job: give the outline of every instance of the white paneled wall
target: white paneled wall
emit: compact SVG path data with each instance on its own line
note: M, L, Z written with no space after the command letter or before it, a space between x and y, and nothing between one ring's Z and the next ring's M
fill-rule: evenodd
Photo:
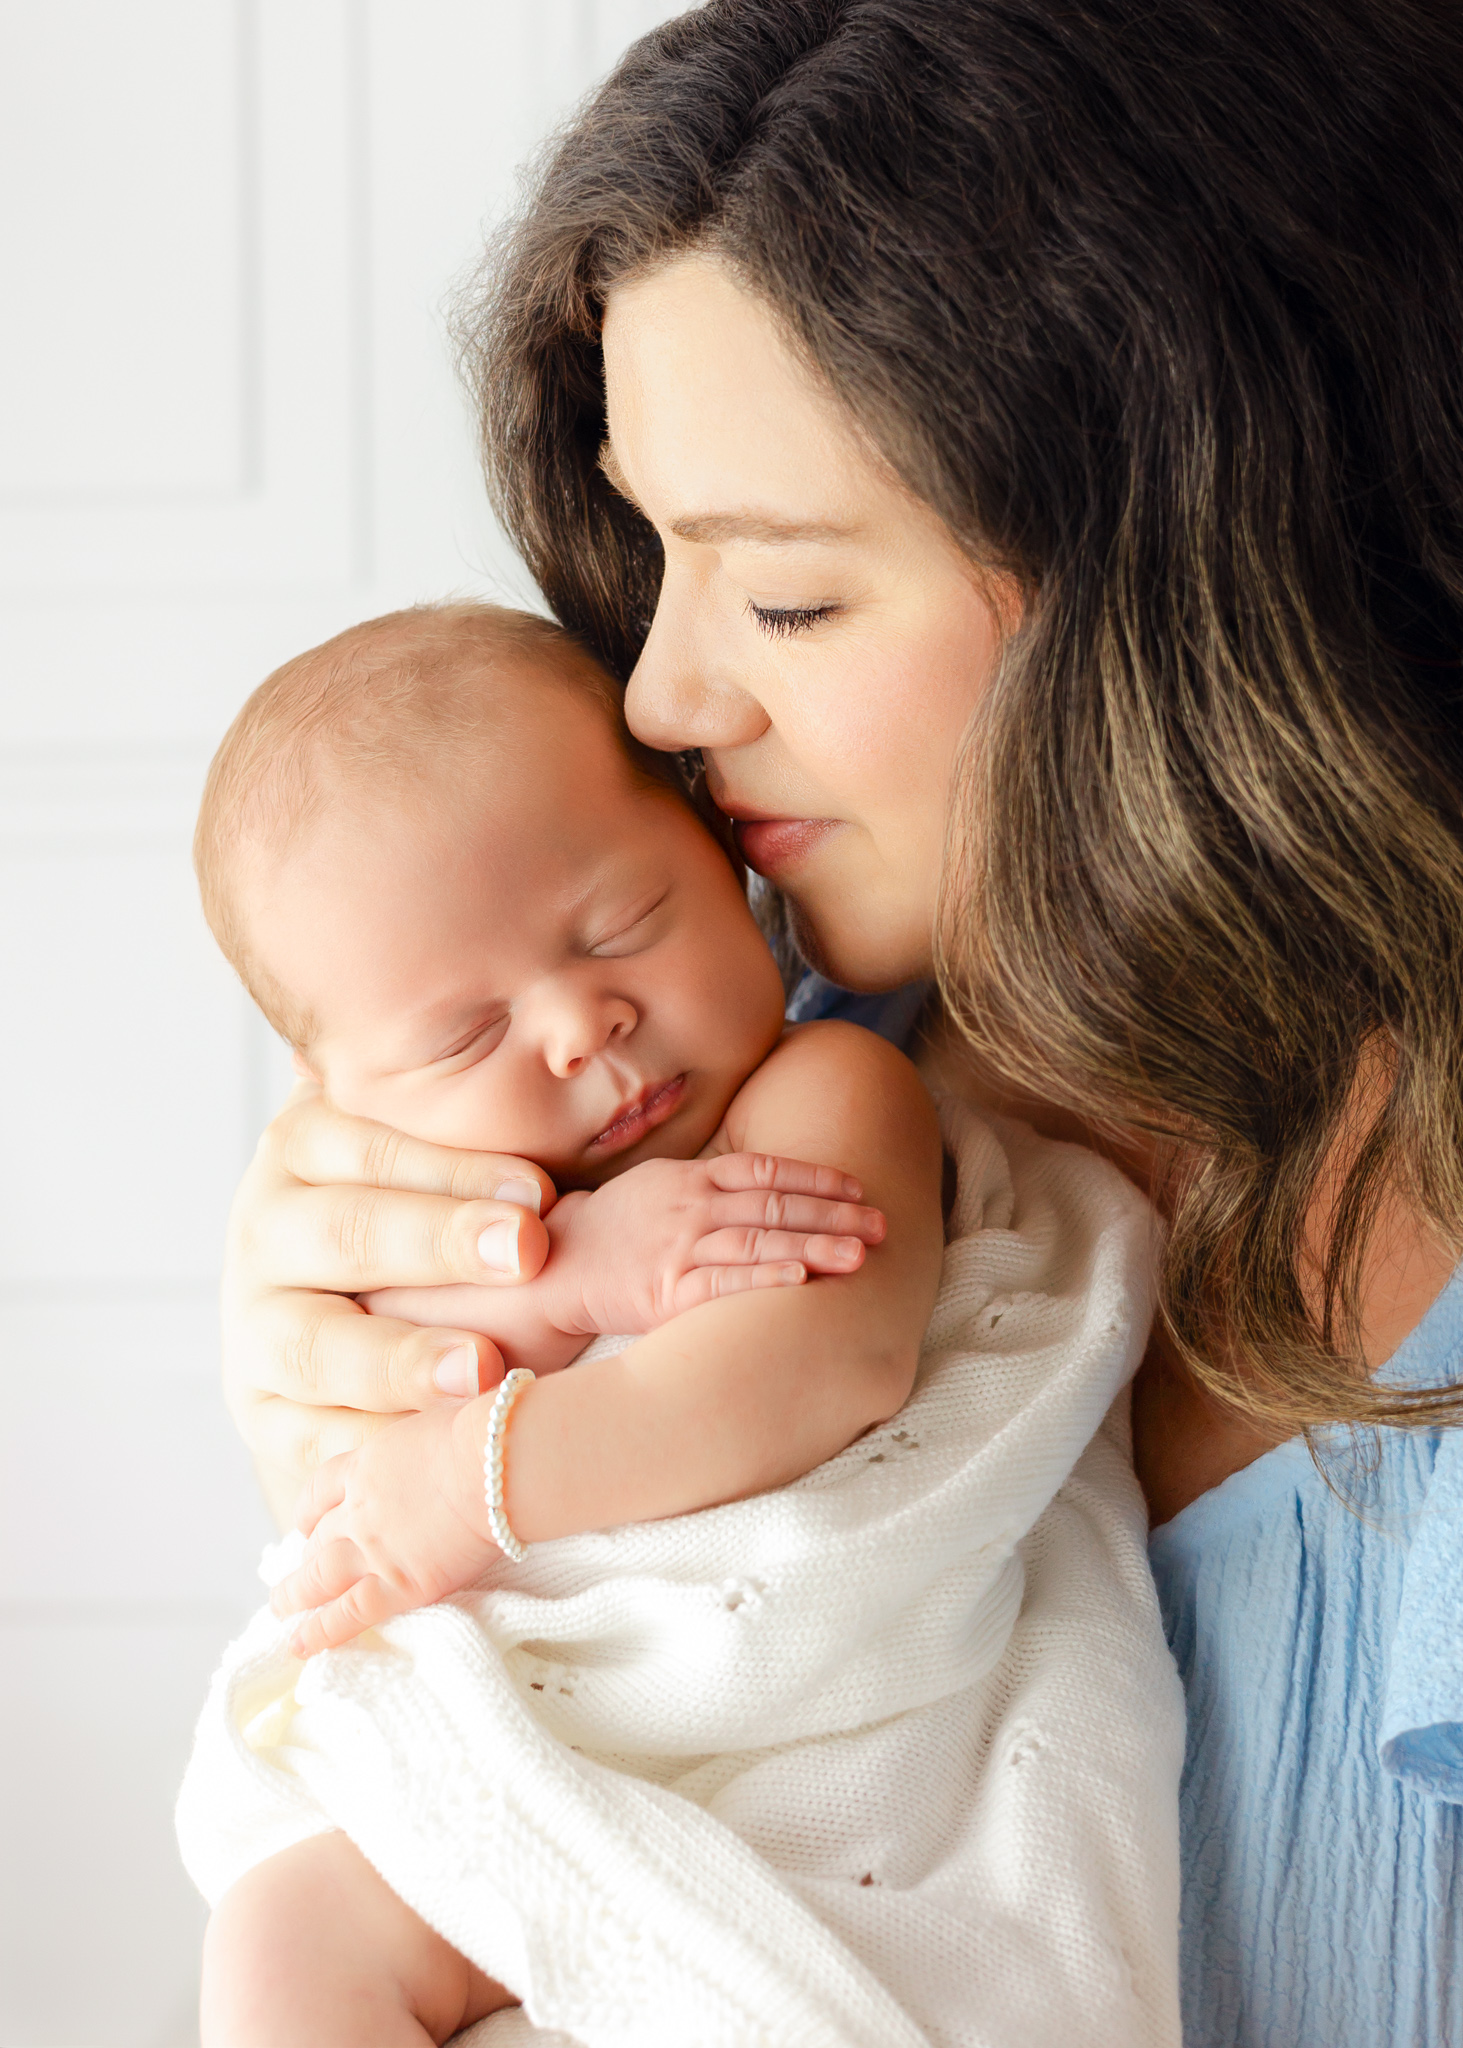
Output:
M425 596L470 590L531 602L531 587L489 520L441 326L444 295L512 196L514 166L627 41L678 8L633 0L6 0L0 27L0 1120L0 2048L176 2048L195 2041L196 1956L204 1913L175 1860L170 1808L210 1665L258 1591L252 1567L268 1527L217 1392L216 1276L227 1201L256 1134L287 1083L284 1059L214 954L196 908L187 852L206 758L246 692L278 661L355 619Z

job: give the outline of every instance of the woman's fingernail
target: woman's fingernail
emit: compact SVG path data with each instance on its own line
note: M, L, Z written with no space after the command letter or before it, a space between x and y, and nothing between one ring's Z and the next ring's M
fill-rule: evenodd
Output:
M504 1219L489 1225L482 1231L477 1241L478 1254L485 1266L500 1273L517 1275L519 1271L518 1236L519 1227L516 1221Z
M440 1391L452 1397L476 1396L478 1389L478 1359L475 1349L465 1345L454 1348L439 1359L434 1371L434 1381Z
M852 1238L844 1238L838 1240L835 1247L837 1254L841 1259L850 1260L858 1257L863 1252L863 1246L860 1240Z
M524 1179L511 1179L501 1184L495 1191L495 1199L530 1209L536 1215L541 1214L541 1190L538 1184Z

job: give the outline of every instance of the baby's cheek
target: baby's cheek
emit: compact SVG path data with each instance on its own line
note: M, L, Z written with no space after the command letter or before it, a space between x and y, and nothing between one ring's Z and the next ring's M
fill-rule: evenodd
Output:
M761 1063L782 1033L784 1002L780 975L759 930L737 927L714 935L686 965L680 1009L680 1036L687 1049L686 1064L729 1075L734 1089Z
M499 1153L533 1160L553 1173L548 1155L555 1149L549 1115L539 1107L537 1095L516 1063L505 1062L494 1072L495 1052L458 1073L405 1077L373 1114L405 1134L446 1148Z

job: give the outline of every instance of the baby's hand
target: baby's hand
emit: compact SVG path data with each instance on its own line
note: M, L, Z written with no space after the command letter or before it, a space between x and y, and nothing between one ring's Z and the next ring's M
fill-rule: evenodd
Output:
M302 1658L344 1643L390 1617L432 1603L473 1583L500 1553L486 1533L482 1472L464 1424L465 1406L435 1406L381 1428L361 1447L319 1466L301 1495L296 1524L309 1539L301 1566L275 1588L270 1605L281 1616L311 1608L291 1639L291 1649Z
M544 1280L563 1288L577 1327L585 1333L641 1334L704 1302L750 1289L801 1284L811 1274L849 1274L861 1267L867 1247L884 1239L884 1214L861 1204L862 1184L833 1168L759 1154L734 1153L703 1160L646 1160L592 1192L564 1195L548 1219L552 1248Z
M593 1334L640 1334L705 1301L755 1288L799 1285L811 1274L850 1274L860 1269L866 1247L883 1241L886 1220L880 1211L861 1205L862 1184L834 1169L769 1155L737 1153L697 1161L644 1161L595 1191L564 1194L546 1218L550 1255L537 1279L512 1288L473 1286L386 1289L360 1297L369 1311L420 1324L478 1331L492 1338L509 1364L525 1364L542 1373L566 1364Z

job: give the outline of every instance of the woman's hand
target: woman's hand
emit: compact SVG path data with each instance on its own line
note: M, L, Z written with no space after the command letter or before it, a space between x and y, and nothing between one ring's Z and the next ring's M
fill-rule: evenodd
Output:
M553 1206L555 1187L538 1166L514 1157L434 1147L329 1107L315 1084L302 1084L264 1134L237 1195L231 1216L223 1288L223 1383L232 1418L256 1459L264 1489L282 1527L290 1521L301 1482L324 1460L359 1445L392 1416L475 1394L501 1377L502 1361L491 1341L474 1332L426 1329L365 1313L351 1295L386 1286L440 1285L467 1280L506 1288L537 1274L547 1254L548 1236L539 1214Z
M355 1451L330 1460L313 1474L299 1503L296 1522L308 1539L301 1566L275 1588L270 1605L279 1616L307 1610L291 1640L291 1649L302 1658L344 1643L392 1616L433 1603L473 1583L500 1553L487 1531L481 1444L487 1422L464 1406L437 1406L381 1431Z

